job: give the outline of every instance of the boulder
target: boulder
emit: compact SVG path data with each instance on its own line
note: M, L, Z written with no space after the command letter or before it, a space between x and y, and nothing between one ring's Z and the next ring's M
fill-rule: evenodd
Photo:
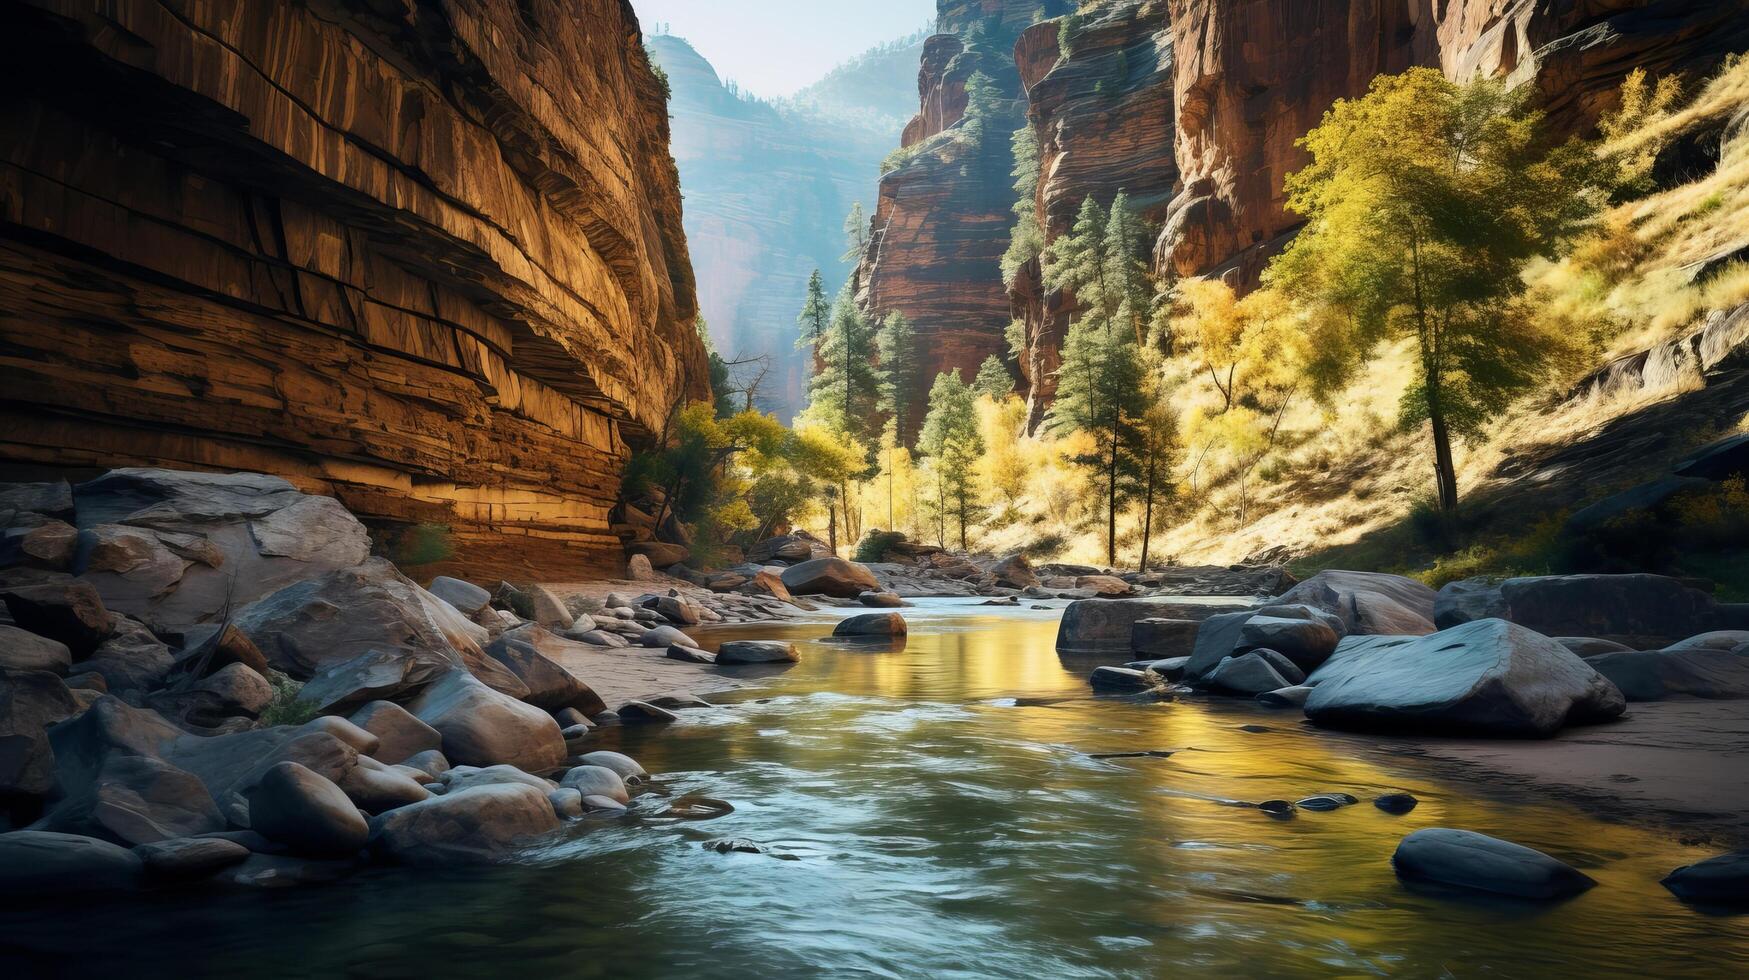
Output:
M456 664L441 654L429 651L372 649L346 660L325 662L298 692L298 699L309 703L322 713L346 712L373 701L408 701L432 682L456 669Z
M632 758L617 752L602 750L585 754L578 760L581 765L603 767L616 772L628 786L635 785L648 775L644 768Z
M1303 708L1313 688L1306 685L1297 685L1255 695L1259 703L1276 708Z
M285 844L298 854L314 857L343 857L352 855L364 846L370 829L363 815L337 784L296 762L280 762L270 767L247 793L251 829L271 840Z
M230 840L208 837L184 837L143 844L133 847L133 853L141 859L145 873L152 880L162 882L184 882L203 879L247 859L251 852L248 847Z
M841 598L853 599L865 591L878 591L882 588L874 575L863 565L835 557L824 557L810 560L785 568L780 577L783 585L793 595L826 595Z
M1550 900L1569 897L1589 889L1596 883L1584 874L1546 854L1527 847L1469 831L1431 827L1409 834L1400 842L1391 860L1398 875L1406 879L1436 883L1447 886L1530 899Z
M501 663L525 685L529 693L522 699L533 705L552 711L572 706L587 716L605 709L605 704L588 685L561 664L568 652L580 651L582 644L555 635L539 625L529 624L503 633L486 647L486 654Z
M692 555L688 546L656 541L633 543L627 547L628 554L635 556L643 556L656 568L662 568L686 562Z
M283 588L241 610L235 624L259 647L273 667L299 679L308 679L329 664L351 660L371 650L409 653L459 664L474 664L482 659L486 630L402 575L385 559L371 559L356 567L335 571Z
M1671 577L1643 574L1612 575L1588 574L1512 578L1499 586L1510 615L1503 617L1548 636L1584 636L1613 640L1640 649L1659 647L1713 628L1715 609L1710 597Z
M684 596L658 596L654 607L658 613L673 623L685 626L698 624L702 618L702 608Z
M266 678L252 669L239 663L232 663L196 682L193 689L211 695L225 714L254 718L259 716L273 699L273 690Z
M1252 697L1291 686L1296 681L1282 675L1274 662L1262 655L1265 651L1254 651L1234 657L1229 657L1220 662L1207 678L1209 684L1215 689L1225 693Z
M115 614L115 632L79 663L81 670L96 672L103 676L109 690L120 692L134 691L145 692L164 685L174 665L175 660L168 647L143 625L127 616Z
M1079 589L1091 589L1096 595L1107 596L1120 596L1127 595L1133 592L1133 587L1123 579L1108 575L1085 575L1077 578L1075 585Z
M545 790L526 785L505 784L479 786L451 792L381 814L371 821L371 851L388 860L406 864L437 866L494 862L509 856L515 849L559 828L559 819Z
M1217 615L1250 609L1249 605L1195 602L1169 597L1145 597L1112 599L1084 599L1071 602L1060 621L1056 647L1059 652L1075 654L1118 654L1126 657L1132 649L1132 629L1137 621L1145 619L1169 619L1202 621Z
M1154 687L1153 683L1144 670L1106 665L1095 668L1089 676L1089 683L1093 688L1103 690L1145 690Z
M656 626L641 633L638 641L640 646L664 648L676 644L692 647L697 647L698 643L685 633L675 627L669 626Z
M322 732L330 735L351 748L359 755L369 755L380 749L380 741L376 736L342 717L331 715L323 715L309 721L295 729L301 733Z
M1306 702L1306 714L1314 723L1331 727L1511 737L1548 737L1565 725L1607 720L1621 714L1626 704L1615 686L1561 644L1521 626L1490 618L1418 638L1347 637L1332 657L1309 678L1315 689Z
M1434 605L1434 623L1437 629L1446 629L1479 619L1492 618L1509 619L1509 611L1496 578L1476 577L1451 582L1441 587L1436 594Z
M678 644L669 645L665 653L666 658L693 663L711 665L717 663L717 655L701 649Z
M833 635L840 637L864 637L869 636L882 637L905 636L908 632L908 625L899 613L871 613L848 617L838 622L834 627Z
M371 755L378 760L392 765L403 762L422 752L440 749L442 738L439 732L416 717L399 705L385 700L378 700L367 703L352 714L349 721L378 738L378 749Z
M226 623L194 626L182 633L182 650L175 655L172 673L194 673L204 677L233 663L241 664L266 677L271 669L265 656L246 635L234 625Z
M767 568L762 568L754 572L748 581L736 589L744 594L768 596L779 601L792 602L793 596L784 583L779 570Z
M503 763L536 772L558 767L565 759L564 741L557 724L547 712L492 690L464 670L453 670L427 687L407 707L413 714L442 735L442 752L452 763L485 766Z
M72 664L71 652L65 644L9 625L0 624L0 670L44 671L65 676Z
M1135 621L1131 631L1131 652L1139 657L1158 658L1186 657L1192 652L1202 621L1193 619L1146 618Z
M585 811L582 794L573 789L561 788L550 791L547 795L548 800L556 816L562 819L578 819L582 817Z
M337 785L358 809L373 815L421 801L430 797L431 793L418 781L403 773L387 769L374 769L361 764L344 774Z
M484 767L461 765L447 771L438 778L438 792L457 792L481 786L510 785L527 785L546 792L555 787L552 781L530 774L510 765L496 765Z
M656 577L655 571L649 558L643 554L633 554L627 559L626 570L626 579L633 581L653 581Z
M415 754L409 757L400 765L421 771L432 777L438 777L451 769L450 763L439 749L430 749Z
M757 564L798 564L814 558L813 545L810 540L794 535L785 535L766 539L748 548L746 557L748 561Z
M1680 899L1690 902L1715 903L1723 905L1741 905L1749 902L1749 850L1740 850L1678 868L1662 880L1662 884Z
M450 576L437 576L426 590L446 602L467 617L474 618L483 610L489 607L491 599L490 593L480 586Z
M79 531L67 522L35 514L12 512L7 526L0 530L0 567L22 567L66 572L73 566L79 547Z
M1340 638L1336 631L1323 622L1307 619L1295 619L1259 614L1241 624L1236 650L1268 649L1281 654L1299 668L1299 672L1312 670L1323 663L1334 651Z
M548 629L559 630L568 628L575 618L559 597L543 586L533 585L524 590L529 598L534 622Z
M598 765L580 765L569 770L560 781L560 786L578 791L583 796L597 795L607 797L621 803L629 803L630 797L623 778L614 769Z
M76 660L88 657L115 632L115 621L96 590L88 582L65 579L41 584L0 586L0 597L16 626L36 635L49 638L66 646Z
M1585 662L1613 683L1629 702L1658 701L1677 695L1711 699L1749 699L1749 648L1741 653L1730 650L1701 647L1673 647L1664 650L1611 652L1587 658Z
M1015 553L1003 558L990 567L988 571L994 584L1007 588L1022 589L1038 585L1040 581L1028 561L1023 554Z
M883 591L870 591L859 594L857 601L865 607L880 608L899 608L905 605L905 600L896 593Z
M95 779L76 786L44 816L36 828L105 839L127 847L222 830L226 824L208 790L198 777L159 759L148 756L113 755L105 759Z
M1278 604L1302 604L1326 611L1338 617L1343 625L1342 634L1415 635L1433 632L1435 591L1422 583L1406 577L1384 573L1325 570L1298 584L1279 598Z
M717 651L715 663L721 665L783 663L799 662L799 655L792 644L782 641L737 640L723 642Z
M91 838L54 832L26 830L0 834L0 896L33 899L43 896L134 889L142 883L143 865L140 857L115 844Z
M370 556L370 540L363 526L333 498L303 494L282 478L252 473L203 473L148 469L116 469L74 488L79 528L91 531L117 548L94 553L83 572L114 609L166 628L218 619L227 607L237 608L292 583L336 569L352 567Z
M1605 653L1624 652L1631 652L1632 648L1613 641L1588 637L1552 637L1558 642L1582 658L1591 658Z
M71 484L64 480L43 482L0 483L0 511L18 511L65 519L73 519L75 509Z
M60 678L46 671L0 671L0 815L9 803L40 800L54 793L58 785L56 752L48 728L76 714L75 699Z

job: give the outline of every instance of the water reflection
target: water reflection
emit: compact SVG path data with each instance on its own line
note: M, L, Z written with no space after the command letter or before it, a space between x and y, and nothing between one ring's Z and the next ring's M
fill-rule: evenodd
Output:
M378 872L332 887L270 896L161 898L147 913L129 906L10 915L0 930L5 952L77 950L82 965L125 965L133 974L247 971L251 974L494 975L534 968L549 976L992 975L1569 975L1578 973L1719 976L1749 953L1749 920L1705 917L1678 904L1655 881L1671 868L1704 856L1655 834L1600 821L1569 807L1499 799L1481 787L1440 782L1369 754L1363 740L1306 730L1290 716L1247 706L1093 698L1084 681L1091 664L1057 657L1054 613L939 604L906 611L914 630L900 650L817 643L830 625L722 629L699 636L707 644L784 634L803 643L803 663L666 730L622 729L608 737L662 776L665 791L728 798L737 812L707 823L600 822L542 851L543 865L431 876ZM1598 879L1601 887L1555 907L1418 894L1394 879L1387 858L1402 834L1443 824L1502 835L1560 855ZM1353 793L1363 804L1280 822L1228 802L1301 797L1326 790ZM801 860L705 850L705 840L745 836ZM1412 791L1423 803L1407 817L1388 816L1363 802L1394 789ZM1171 749L1169 757L1094 759L1091 754Z

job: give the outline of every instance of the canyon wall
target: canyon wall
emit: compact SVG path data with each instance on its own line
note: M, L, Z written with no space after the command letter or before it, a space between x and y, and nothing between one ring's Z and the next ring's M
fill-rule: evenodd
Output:
M1151 229L1162 224L1179 175L1173 152L1173 59L1165 0L1115 0L1069 21L1045 21L1024 31L1016 46L1016 60L1028 107L1027 121L1037 137L1039 178L1033 208L1047 243L1070 230L1081 203L1090 196L1106 207L1121 190ZM1045 291L1038 259L1021 267L1009 287L1012 318L1024 323L1026 347L1018 365L1036 425L1054 394L1061 347L1070 318L1079 309L1072 294Z
M1013 219L1011 133L1024 122L1025 104L1013 53L1020 32L1035 22L1067 12L1066 0L942 0L938 5L938 33L925 41L918 78L920 110L905 129L894 166L881 176L868 244L857 270L860 303L875 319L900 310L914 322L926 376L957 368L969 380L989 354L1008 355L1004 334L1011 312L999 265ZM993 82L997 101L986 118L966 120L967 82L980 72Z
M471 575L554 576L620 567L620 543L606 529L624 456L659 427L673 402L708 392L662 86L646 62L634 13L623 0L257 0L239 4L179 0L29 0L0 8L0 312L0 459L10 475L140 465L275 472L307 490L333 494L370 524L385 550L418 541L416 559Z
M1712 70L1726 53L1749 49L1749 0L1591 0L1576 3L1512 0L1170 0L1171 32L1176 61L1176 157L1184 181L1156 245L1155 267L1164 275L1220 275L1242 286L1251 285L1301 222L1285 208L1282 180L1307 161L1294 142L1316 123L1334 100L1363 93L1374 74L1421 65L1442 68L1451 78L1502 77L1510 84L1530 83L1557 133L1585 133L1612 104L1622 78L1636 66L1653 75L1683 71L1693 82Z

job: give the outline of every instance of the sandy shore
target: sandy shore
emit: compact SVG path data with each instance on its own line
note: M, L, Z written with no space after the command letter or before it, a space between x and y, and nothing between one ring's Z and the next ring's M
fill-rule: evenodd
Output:
M1550 740L1378 739L1370 747L1392 755L1421 757L1460 780L1477 781L1512 794L1547 792L1587 807L1612 819L1664 828L1686 841L1732 847L1749 846L1749 701L1676 700L1632 705L1626 717L1611 724L1567 729Z

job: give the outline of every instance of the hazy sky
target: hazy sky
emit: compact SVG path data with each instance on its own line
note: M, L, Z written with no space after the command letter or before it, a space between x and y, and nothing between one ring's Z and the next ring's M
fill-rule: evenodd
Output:
M819 78L835 65L875 45L914 32L935 15L936 0L632 0L645 34L656 33L656 25L666 22L671 33L687 40L727 79L733 79L749 92L766 97L787 96Z

